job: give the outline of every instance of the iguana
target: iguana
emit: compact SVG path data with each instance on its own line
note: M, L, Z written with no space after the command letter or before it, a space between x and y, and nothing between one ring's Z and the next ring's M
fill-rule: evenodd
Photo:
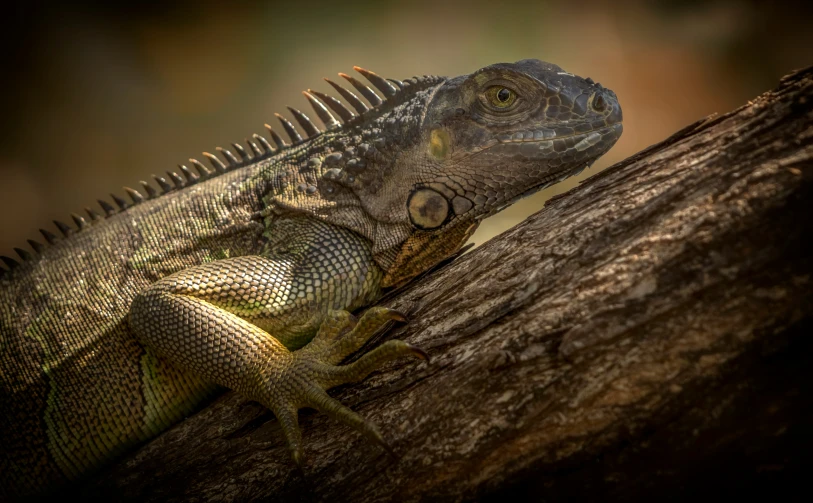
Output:
M535 59L510 64L496 64L456 78L426 76L398 81L355 67L378 92L350 75L340 74L364 99L326 78L344 102L315 90L304 92L323 128L297 109L288 108L299 127L277 113L288 142L267 125L271 141L259 135L216 156L205 152L212 169L196 160L155 180L162 193L143 181L143 193L125 187L132 203L112 195L118 208L99 200L104 216L87 208L87 218L74 214L75 227L55 222L63 237L41 230L48 246L29 240L35 254L18 248L22 263L6 257L0 280L0 478L2 499L34 494L84 476L181 420L219 389L230 388L274 411L296 462L303 460L297 409L309 406L345 423L383 445L379 429L325 393L331 386L360 380L385 362L405 355L427 357L421 350L397 339L385 342L348 365L339 364L388 322L403 319L400 313L373 306L356 319L350 312L375 303L385 289L401 284L459 250L481 220L519 198L582 171L608 150L622 134L622 113L613 91Z

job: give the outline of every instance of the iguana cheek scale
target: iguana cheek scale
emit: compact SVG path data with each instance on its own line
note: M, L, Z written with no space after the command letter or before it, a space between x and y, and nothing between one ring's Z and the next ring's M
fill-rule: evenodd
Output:
M87 218L73 214L74 227L56 221L62 237L41 230L48 246L29 240L34 252L18 249L22 263L4 256L8 270L0 268L0 493L3 500L38 493L88 474L194 412L206 398L226 386L274 411L296 463L303 461L298 409L309 406L351 426L374 441L386 446L379 429L325 393L332 386L362 379L385 362L403 356L427 357L423 351L397 339L385 342L346 366L339 364L389 322L405 320L401 314L384 308L368 308L357 320L350 312L375 303L384 288L400 285L461 248L481 220L520 197L579 172L605 153L621 135L621 112L615 94L590 80L567 74L556 66L531 59L511 64L496 64L456 78L418 77L401 82L356 67L377 91L353 77L340 73L363 98L328 80L343 101L312 89L304 93L324 127L319 129L301 110L289 109L295 123L277 115L288 141L268 125L269 140L259 134L216 155L205 153L211 168L193 159L165 177L154 176L157 187L142 181L143 192L125 188L131 201L112 195L117 207L100 200L102 214L87 208Z

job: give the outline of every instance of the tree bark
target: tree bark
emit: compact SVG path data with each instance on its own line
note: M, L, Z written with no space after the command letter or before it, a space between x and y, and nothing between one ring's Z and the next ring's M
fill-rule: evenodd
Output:
M591 177L518 226L407 287L385 303L408 314L411 322L386 334L425 348L433 362L397 361L361 383L338 388L331 394L379 425L399 457L395 459L344 426L319 414L301 413L306 460L302 472L296 470L271 412L230 392L81 487L85 495L118 500L223 501L284 500L395 501L495 499L518 495L537 500L682 500L741 494L779 496L803 487L807 456L813 446L813 368L806 362L813 349L813 249L806 238L813 234L813 67L785 77L777 89L724 116L706 118L634 156Z

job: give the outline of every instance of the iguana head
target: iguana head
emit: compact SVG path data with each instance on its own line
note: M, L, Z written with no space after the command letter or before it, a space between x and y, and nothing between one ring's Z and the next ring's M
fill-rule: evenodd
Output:
M461 247L481 220L521 197L582 171L608 150L622 134L621 111L615 94L589 79L577 77L551 64L533 60L496 64L457 78L424 77L391 82L363 69L357 68L386 98L382 99L354 78L341 74L374 105L369 110L353 94L331 82L339 93L361 113L356 117L334 99L315 93L346 119L341 127L310 94L306 94L328 129L322 135L300 111L291 111L313 138L292 154L303 167L275 184L269 205L279 209L296 209L358 232L372 241L373 256L386 273L384 285L393 285L419 273ZM280 119L294 142L303 140L288 121ZM281 175L275 171L271 179L280 180Z
M397 261L398 276L414 262L431 262L461 246L479 220L494 213L517 199L582 171L612 147L622 133L622 112L615 94L591 80L575 76L554 65L535 60L525 60L512 64L497 64L483 68L472 74L447 80L436 88L425 110L414 145L398 159L394 171L400 185L402 218L407 218L415 231L402 247Z
M486 67L472 74L448 80L439 87L428 106L422 125L421 140L414 153L421 160L413 163L419 167L407 205L409 216L416 228L426 230L441 228L456 218L483 218L519 197L561 180L586 168L611 147L622 134L621 110L614 93L589 79L578 78L556 66L536 60L524 60L513 64L498 64Z

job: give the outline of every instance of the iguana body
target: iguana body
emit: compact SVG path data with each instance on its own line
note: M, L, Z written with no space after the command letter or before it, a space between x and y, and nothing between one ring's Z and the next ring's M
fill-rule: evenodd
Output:
M589 80L573 76L550 64L528 61L496 65L454 79L423 77L397 83L359 69L384 96L384 101L353 78L344 76L370 101L369 107L346 89L333 85L355 111L320 93L306 94L326 128L321 132L300 112L291 110L307 137L282 118L291 146L271 132L276 148L258 135L235 155L222 150L224 162L211 155L214 174L195 161L199 176L182 167L185 179L170 173L173 184L157 179L165 193L159 195L145 183L146 197L130 190L133 206L118 199L119 211L102 202L107 217L75 218L78 230L57 224L66 236L58 239L44 231L49 246L32 243L38 257L22 252L23 263L2 274L0 285L0 496L9 497L35 493L83 476L193 412L206 397L226 386L271 408L282 425L295 460L302 458L296 410L307 405L348 423L379 442L378 430L324 393L331 386L360 379L385 361L404 355L424 355L402 341L388 341L349 365L338 366L379 328L401 315L381 308L368 310L357 323L347 312L374 302L385 288L405 282L460 248L481 219L521 196L581 171L609 149L621 134L621 112L614 94Z

